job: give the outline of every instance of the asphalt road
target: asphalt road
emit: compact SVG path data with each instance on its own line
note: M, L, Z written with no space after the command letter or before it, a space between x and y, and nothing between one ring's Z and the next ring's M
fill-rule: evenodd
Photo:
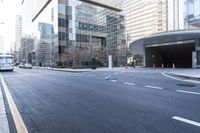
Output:
M153 70L149 71L127 70L129 71L99 71L79 73L71 73L37 69L28 70L22 69L15 69L14 72L1 72L25 125L30 133L200 133L200 126L198 125L200 121L200 84L188 83L168 78ZM12 120L10 122L11 132L15 132ZM8 115L10 115L9 110L8 105L7 107Z

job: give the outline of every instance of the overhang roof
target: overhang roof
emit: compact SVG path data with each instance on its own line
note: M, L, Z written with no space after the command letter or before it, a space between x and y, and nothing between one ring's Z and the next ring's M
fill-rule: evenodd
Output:
M184 30L182 31L165 32L156 34L153 34L143 38L141 38L131 43L131 45L138 44L138 43L147 45L150 44L158 44L172 42L176 42L180 41L191 40L200 39L200 30Z

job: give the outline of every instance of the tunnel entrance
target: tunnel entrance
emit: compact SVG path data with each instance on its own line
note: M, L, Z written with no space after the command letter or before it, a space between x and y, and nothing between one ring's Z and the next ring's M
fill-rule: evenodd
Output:
M178 68L192 68L192 52L195 51L195 45L194 43L190 43L188 44L176 44L172 45L158 46L146 47L145 49L146 55L146 67L152 67L154 63L155 65L155 67L161 67L163 63L164 65L164 67L172 68L172 64L175 63L175 66Z

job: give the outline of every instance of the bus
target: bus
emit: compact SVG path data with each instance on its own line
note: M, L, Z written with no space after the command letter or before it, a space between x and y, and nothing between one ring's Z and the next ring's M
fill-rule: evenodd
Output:
M11 55L0 55L0 71L9 70L9 71L13 71L14 67L14 57Z

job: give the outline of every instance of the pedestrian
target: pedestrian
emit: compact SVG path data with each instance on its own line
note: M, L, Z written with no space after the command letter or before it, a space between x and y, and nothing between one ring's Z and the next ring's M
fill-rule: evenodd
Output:
M135 64L133 60L132 65L132 67L135 68Z

